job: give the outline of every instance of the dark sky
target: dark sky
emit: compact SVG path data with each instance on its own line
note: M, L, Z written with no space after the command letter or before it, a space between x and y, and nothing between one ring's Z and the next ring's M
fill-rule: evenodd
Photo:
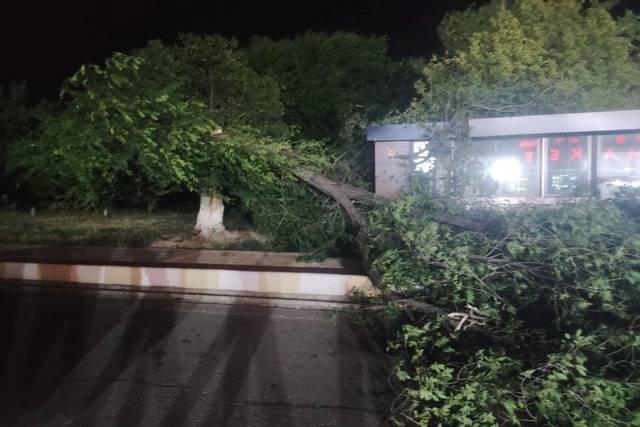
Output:
M367 34L388 34L390 39L392 54L396 56L428 55L438 49L435 28L447 11L466 8L474 0L374 0L364 1L332 0L264 1L146 0L4 0L0 10L0 82L25 79L36 95L54 94L60 81L86 62L98 62L115 50L125 50L144 45L147 40L155 38L171 39L178 32L216 33L245 40L254 34L267 35L276 38L289 36L309 30L347 30ZM626 0L624 5L640 10L640 0Z

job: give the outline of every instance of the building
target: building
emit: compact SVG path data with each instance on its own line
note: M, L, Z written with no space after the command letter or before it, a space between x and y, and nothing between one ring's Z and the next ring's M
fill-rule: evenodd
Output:
M493 184L493 197L513 201L525 200L545 202L572 194L576 188L598 187L605 197L621 186L640 187L640 110L615 111L473 119L468 120L468 131L475 156L484 169L485 178ZM375 145L375 192L383 197L393 197L400 193L407 184L410 168L432 168L431 162L423 162L417 165L402 158L416 152L425 157L428 146L427 129L444 125L423 125L414 123L398 125L369 125L367 132L367 140ZM436 171L439 162L435 159Z

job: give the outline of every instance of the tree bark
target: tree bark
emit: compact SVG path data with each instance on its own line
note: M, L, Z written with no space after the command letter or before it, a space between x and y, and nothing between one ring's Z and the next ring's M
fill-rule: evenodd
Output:
M208 240L212 235L218 232L224 231L223 219L224 211L224 205L220 194L203 191L200 194L200 205L196 223L195 230L199 232L201 236Z
M294 172L297 177L318 190L334 199L344 210L349 218L356 233L366 224L366 220L358 211L352 203L350 198L344 188L348 186L338 183L328 178L321 174L305 169L299 169ZM372 194L364 190L359 191Z

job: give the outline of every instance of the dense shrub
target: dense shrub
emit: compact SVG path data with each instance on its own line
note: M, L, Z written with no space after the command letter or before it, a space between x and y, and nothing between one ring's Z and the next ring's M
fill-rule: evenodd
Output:
M450 320L410 314L390 344L390 350L401 358L394 371L401 391L393 409L392 420L399 425L640 425L640 304L640 223L627 208L638 204L633 200L592 200L570 201L550 206L495 208L487 206L459 207L449 200L446 205L414 194L382 207L371 218L371 243L377 258L375 265L388 288L455 312L477 311L485 324L454 332ZM481 231L458 230L438 221L444 215L454 215L485 224Z

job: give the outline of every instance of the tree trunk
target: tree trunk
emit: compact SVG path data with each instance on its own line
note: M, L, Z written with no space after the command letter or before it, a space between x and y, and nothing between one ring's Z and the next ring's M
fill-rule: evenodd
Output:
M207 239L211 237L215 233L224 231L223 219L224 209L224 205L220 194L216 193L201 192L200 197L200 204L195 230L200 232L201 236Z

